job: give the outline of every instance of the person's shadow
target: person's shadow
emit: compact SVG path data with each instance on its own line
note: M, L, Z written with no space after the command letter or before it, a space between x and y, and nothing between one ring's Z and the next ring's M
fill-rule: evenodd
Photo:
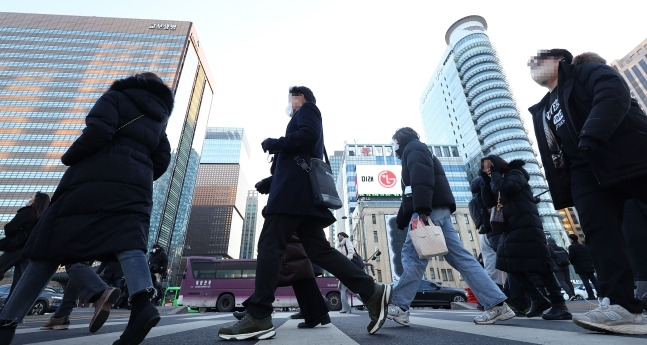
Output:
M393 256L393 262L395 273L399 278L403 273L403 269L401 255L402 247L404 243L406 238L407 230L401 230L397 228L396 217L391 217L388 222L389 231L389 235L391 238L390 244L391 248L391 252Z

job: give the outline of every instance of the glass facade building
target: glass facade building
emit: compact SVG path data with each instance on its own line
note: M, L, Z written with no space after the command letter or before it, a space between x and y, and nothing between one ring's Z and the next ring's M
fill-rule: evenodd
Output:
M488 37L486 20L479 16L468 16L454 23L446 33L445 39L448 46L439 64L421 97L420 106L424 132L429 141L456 145L463 160L469 181L478 176L481 158L491 154L496 154L508 161L520 159L526 162L525 168L531 177L529 182L535 195L547 191L548 187L511 93L496 53ZM538 207L545 233L564 245L568 243L559 213L554 208L549 193L543 193Z
M243 221L245 217L245 207L247 196L247 181L244 172L248 167L250 160L248 143L242 128L228 128L214 127L207 129L195 186L184 248L184 256L211 256L216 257L239 258L241 254L241 242L243 238Z
M643 41L628 54L620 60L614 60L611 64L625 79L629 85L632 95L638 102L641 108L645 112L647 112L647 39Z
M259 207L259 193L255 190L249 190L247 194L245 213L245 218L243 224L243 230L241 240L240 259L251 259L255 257L256 249L256 232L259 222L258 223Z
M150 244L159 243L168 250L171 269L176 266L183 243L199 157L213 97L212 80L194 25L186 21L129 19L16 13L0 13L0 128L0 229L35 191L53 193L66 168L60 161L60 157L80 134L85 125L85 115L114 80L145 71L156 72L175 93L175 107L167 126L167 133L172 149L172 161L166 174L155 183L154 204L149 237Z

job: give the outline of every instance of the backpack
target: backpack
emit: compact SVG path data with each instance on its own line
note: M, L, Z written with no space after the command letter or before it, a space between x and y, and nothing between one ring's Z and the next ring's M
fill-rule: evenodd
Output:
M555 263L559 266L566 266L570 264L569 257L569 255L567 251L560 247L553 249L553 254Z
M479 194L477 194L469 201L468 206L471 217L479 234L483 234L488 233L491 229L489 225L489 217L487 208L485 208Z

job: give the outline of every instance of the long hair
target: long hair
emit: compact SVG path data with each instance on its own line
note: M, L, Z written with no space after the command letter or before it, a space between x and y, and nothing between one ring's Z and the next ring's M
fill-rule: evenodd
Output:
M39 219L43 214L48 207L50 203L50 198L48 194L40 192L36 192L34 196L34 201L33 201L29 217L30 219L35 221Z
M507 173L510 169L509 168L509 163L502 158L496 155L490 155L488 156L483 158L482 157L480 167L482 171L483 169L483 164L485 160L490 160L497 168L501 174L503 174Z
M349 238L349 236L344 232L340 232L336 235L340 235L345 238Z

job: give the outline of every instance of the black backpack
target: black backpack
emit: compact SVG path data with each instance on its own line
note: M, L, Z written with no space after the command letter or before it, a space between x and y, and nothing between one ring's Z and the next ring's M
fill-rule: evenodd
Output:
M479 234L484 234L488 233L491 229L489 223L489 215L486 207L484 206L479 194L477 194L469 201L468 206L471 217Z
M555 263L559 266L566 266L570 264L568 252L564 249L560 247L553 249L553 254Z

